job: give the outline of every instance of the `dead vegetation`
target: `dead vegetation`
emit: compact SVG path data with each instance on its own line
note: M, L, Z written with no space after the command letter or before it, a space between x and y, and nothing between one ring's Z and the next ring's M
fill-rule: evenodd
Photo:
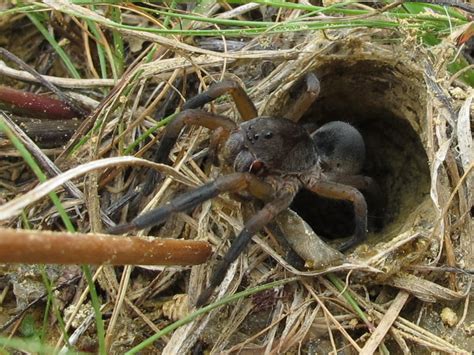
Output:
M0 17L0 44L42 74L88 114L78 121L63 119L61 129L70 127L67 135L44 146L21 135L35 120L13 116L9 127L35 159L47 182L40 183L6 135L0 136L0 226L37 230L68 230L50 195L54 190L75 231L96 234L167 201L171 196L225 173L224 167L210 167L205 161L209 136L205 129L186 128L172 154L172 168L145 162L141 158L150 157L163 128L183 102L215 81L230 77L241 81L262 115L280 116L292 99L291 90L310 70L317 74L321 82L321 96L302 119L309 125L318 125L336 119L350 122L362 131L369 155L364 171L381 185L386 201L385 214L374 221L369 241L344 258L332 254L300 217L289 212L277 220L289 239L309 252L305 257L316 269L301 271L287 263L271 233L261 232L229 271L218 292L220 301L198 311L192 307L219 257L224 254L234 234L240 230L254 206L236 201L226 195L206 203L188 215L180 214L161 227L138 234L211 243L214 253L208 262L194 267L101 266L93 270L105 332L101 334L85 279L77 268L6 265L0 267L0 328L4 336L28 337L21 327L33 314L32 326L39 342L50 344L57 351L66 346L65 334L71 349L117 353L128 351L145 340L150 352L187 353L195 349L217 353L292 353L381 352L426 353L430 352L467 353L474 348L471 285L474 267L472 106L473 88L447 69L457 55L457 39L468 31L468 22L431 48L421 44L417 32L402 24L397 28L348 28L260 33L247 37L165 35L115 25L106 11L116 11L105 6L100 11L63 1L47 1L48 24L84 76L72 79L55 52L44 50L45 40L23 11ZM288 23L303 16L304 10L266 7L251 4L233 7L215 2L201 13L208 18L245 20L262 14ZM1 85L48 95L35 78L11 61L0 62ZM327 211L305 219L318 234L325 234L317 227L329 222L329 227L347 224L347 215L330 212L339 207L315 203L316 209ZM147 201L133 199L145 175L145 166L163 170L167 176L155 189ZM157 24L158 20L145 17L143 8L130 4L120 10L124 24ZM239 119L234 107L224 97L206 108ZM384 8L341 18L345 21L379 20ZM113 36L119 36L127 46L119 66L114 59ZM182 29L204 29L204 23L180 18ZM101 59L110 65L111 76L100 80ZM308 206L303 202L293 208L303 217ZM317 261L332 260L323 268ZM47 275L46 288L40 275Z

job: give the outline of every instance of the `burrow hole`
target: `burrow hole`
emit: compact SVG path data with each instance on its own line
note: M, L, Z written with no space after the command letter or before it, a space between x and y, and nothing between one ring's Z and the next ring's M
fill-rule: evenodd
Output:
M384 208L380 211L375 211L369 199L369 239L380 240L381 236L397 234L411 213L429 196L430 182L428 160L420 136L425 114L425 88L419 81L409 79L399 64L397 68L375 61L346 62L342 60L326 64L315 70L321 82L321 95L302 119L302 124L317 127L329 121L340 120L348 122L360 130L364 138L366 146L366 160L362 174L372 177L379 185L383 194ZM304 191L299 193L292 206L295 211L308 222L318 235L330 239L350 236L354 229L354 218L352 205L348 202L325 199ZM413 127L419 128L417 132Z

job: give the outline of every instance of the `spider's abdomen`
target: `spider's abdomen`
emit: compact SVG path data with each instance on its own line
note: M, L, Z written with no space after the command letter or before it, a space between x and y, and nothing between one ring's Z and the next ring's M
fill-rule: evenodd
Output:
M323 125L311 135L318 155L319 162L324 170L343 175L355 175L360 173L365 159L365 146L363 138L357 129L348 123L340 121L334 121Z
M310 136L305 129L293 122L282 118L262 117L258 117L241 124L238 129L231 134L226 144L224 152L225 158L227 162L233 165L235 170L240 172L251 171L252 167L258 165L259 169L264 169L269 172L284 172L295 173L309 170L315 165L317 160L316 149Z

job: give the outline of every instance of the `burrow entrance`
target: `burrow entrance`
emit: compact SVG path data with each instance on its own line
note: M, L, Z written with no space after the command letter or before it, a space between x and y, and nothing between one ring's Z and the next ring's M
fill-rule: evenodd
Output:
M395 66L371 60L354 61L348 62L341 60L326 63L315 69L321 82L321 95L302 119L302 123L317 126L336 120L346 121L358 128L364 137L367 151L363 174L372 177L380 186L383 195L384 209L377 212L369 199L369 239L380 240L381 235L389 237L399 232L409 217L422 202L429 198L430 182L428 159L422 141L424 141L426 92L422 78L416 76L406 67L399 64ZM337 238L350 236L354 230L353 213L350 203L320 198L306 192L301 192L291 207L309 223L318 235L329 238Z

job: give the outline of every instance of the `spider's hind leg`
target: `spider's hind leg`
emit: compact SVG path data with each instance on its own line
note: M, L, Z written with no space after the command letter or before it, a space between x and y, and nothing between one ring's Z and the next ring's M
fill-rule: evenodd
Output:
M209 286L203 291L196 302L196 306L199 307L205 304L208 300L217 286L221 283L225 276L229 267L237 258L242 252L253 236L261 230L275 218L278 214L289 206L294 197L294 193L289 193L278 197L268 203L249 220L247 222L242 230L232 243L230 248L216 268L211 278Z
M328 174L331 181L351 186L363 192L368 205L369 221L369 230L382 230L385 211L386 201L385 197L378 183L370 177L362 175L355 175L333 176Z

